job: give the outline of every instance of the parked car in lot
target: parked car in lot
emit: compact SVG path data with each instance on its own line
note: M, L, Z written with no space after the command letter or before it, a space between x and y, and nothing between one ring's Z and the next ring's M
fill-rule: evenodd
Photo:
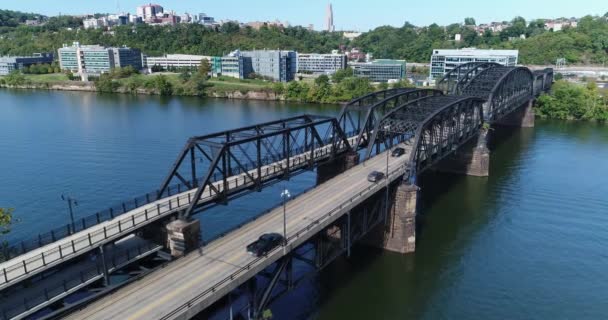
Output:
M398 147L393 150L391 154L392 157L399 157L405 154L405 149L403 148Z
M267 233L260 236L258 240L250 244L246 248L247 252L248 252L254 256L257 257L263 256L283 242L283 236L277 233Z
M369 182L378 182L383 179L384 179L385 175L384 173L378 171L374 171L369 174L367 179L368 179Z

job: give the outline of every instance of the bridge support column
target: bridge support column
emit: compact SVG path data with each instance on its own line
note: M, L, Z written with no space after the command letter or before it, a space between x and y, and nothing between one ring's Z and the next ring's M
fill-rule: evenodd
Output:
M500 125L506 126L528 128L533 128L535 125L535 114L533 106L535 100L531 100L520 107L509 115L498 121L496 123Z
M415 185L403 183L397 187L394 200L391 206L384 233L383 248L389 251L405 254L414 252L416 245L416 212L417 200L419 188Z
M200 232L200 224L199 220L185 220L179 219L171 222L166 225L167 237L167 246L173 257L179 257L183 256L188 252L197 248L199 244Z
M447 157L435 166L435 170L443 172L447 172L472 176L483 177L489 176L490 155L490 151L487 146L487 130L482 130L479 134L478 138L476 142L468 143L457 150L451 155Z
M323 164L319 165L317 169L317 184L320 184L329 180L341 173L357 165L359 162L360 157L358 153L354 152L350 152L345 155Z

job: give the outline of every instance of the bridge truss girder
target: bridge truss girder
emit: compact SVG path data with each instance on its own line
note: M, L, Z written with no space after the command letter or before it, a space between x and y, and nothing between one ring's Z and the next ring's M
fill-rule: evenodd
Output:
M405 143L410 145L412 150L408 164L409 172L407 179L413 178L457 149L478 134L483 124L483 99L472 97L450 96L438 96L418 99L403 105L390 112L377 125L371 140L371 145L384 144L385 148L389 148L398 143ZM371 156L372 149L368 147L367 158Z
M526 102L533 99L534 79L532 72L529 69L521 67L506 67L502 66L485 70L474 78L463 90L463 94L481 98L487 101L484 107L484 111L485 121L492 123L506 116Z
M460 65L446 73L443 78L438 81L436 85L436 88L446 94L451 94L458 95L462 94L462 90L478 75L486 70L501 66L500 64L492 62L471 62Z
M358 132L358 136L353 146L353 150L358 150L362 147L368 145L370 137L377 122L381 120L384 116L393 109L410 101L424 97L442 95L442 91L431 89L402 88L400 89L393 89L392 94L387 96L387 93L384 94L385 98L368 105L350 103L344 106L338 118L340 124L344 130L349 130L346 128L354 128L354 132ZM362 100L353 100L357 102Z
M263 168L271 164L280 163L280 173L271 179L288 179L290 175L302 169L302 165L295 168L289 165L293 156L305 154L308 161L307 168L315 167L317 156L314 151L319 148L331 145L329 157L351 150L347 135L342 129L334 117L304 115L294 117L207 135L190 138L182 150L160 188L158 194L158 199L168 196L170 183L176 182L184 186L182 190L196 189L194 196L190 201L190 206L182 215L186 217L192 214L198 206L204 191L221 203L225 203L230 195L246 190L260 190L268 182L263 175ZM244 175L242 186L248 187L234 188L230 187L228 179L235 175Z

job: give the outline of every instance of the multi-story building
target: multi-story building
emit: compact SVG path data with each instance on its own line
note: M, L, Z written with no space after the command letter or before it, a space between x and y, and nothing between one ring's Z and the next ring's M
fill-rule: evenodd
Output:
M469 48L465 49L434 49L431 59L430 77L432 80L442 78L446 73L462 64L472 62L495 62L507 66L513 66L517 64L518 60L518 50L481 50L473 48Z
M239 50L233 52L228 55L221 57L221 62L220 75L225 76L243 79L248 77L251 72L251 64L244 62L249 60L242 55Z
M294 51L270 50L259 50L257 51L246 51L240 52L244 59L245 77L248 77L247 72L249 69L257 75L269 78L275 81L288 82L294 79L297 68L297 53Z
M131 66L137 70L142 69L143 65L141 51L138 49L123 47L110 48L96 45L81 45L76 42L71 46L66 45L58 50L60 66L62 70L68 70L82 74L99 74L108 72L113 68Z
M144 5L137 7L137 16L142 18L144 21L150 19L152 19L159 15L161 15L164 11L163 7L157 4L153 4L149 3L151 4Z
M349 63L349 65L353 70L354 76L358 77L367 78L372 82L387 82L393 80L401 80L405 78L406 74L406 62L403 60L378 59L371 62L361 63Z
M49 64L53 62L53 53L37 53L30 56L12 56L0 57L0 75L7 75L16 70L20 70L26 67L36 64Z
M212 65L214 57L199 55L174 54L170 54L160 57L154 57L144 56L144 68L150 68L156 65L162 67L167 70L172 68L181 69L187 68L188 69L195 69L199 67L203 59L207 59Z
M341 69L345 69L347 64L347 55L335 51L330 54L302 54L298 53L298 71L296 72L302 73L325 74L332 74Z

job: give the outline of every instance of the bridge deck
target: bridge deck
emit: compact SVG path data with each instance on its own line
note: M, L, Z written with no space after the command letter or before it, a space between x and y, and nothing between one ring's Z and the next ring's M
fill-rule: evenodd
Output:
M0 290L98 247L127 235L135 230L153 222L187 208L190 204L196 189L192 189L137 208L106 222L97 225L45 246L32 251L0 264ZM255 182L244 173L227 178L228 191L241 190L255 186ZM282 160L262 167L262 180L267 181L281 176L285 173L286 160ZM312 153L307 152L297 155L290 156L290 170L308 167ZM332 150L332 145L327 145L314 150L314 160L318 161L329 157ZM215 202L219 195L212 193L208 186L203 193L198 205ZM223 181L214 182L215 187L223 192ZM248 171L250 175L257 179L257 170ZM349 143L353 143L355 138L349 138Z
M129 285L111 296L107 296L70 316L67 319L188 319L258 273L307 240L371 195L385 187L386 180L376 184L367 181L367 175L374 170L386 172L386 156L382 154L353 168L287 203L287 235L291 243L285 248L278 248L263 258L254 258L246 252L245 247L265 232L282 232L283 224L281 207L215 241L203 248L203 252L195 252L144 278L140 281ZM398 158L389 158L389 180L393 181L402 177L410 151L409 146L406 154ZM183 304L189 301L193 302L187 307Z

